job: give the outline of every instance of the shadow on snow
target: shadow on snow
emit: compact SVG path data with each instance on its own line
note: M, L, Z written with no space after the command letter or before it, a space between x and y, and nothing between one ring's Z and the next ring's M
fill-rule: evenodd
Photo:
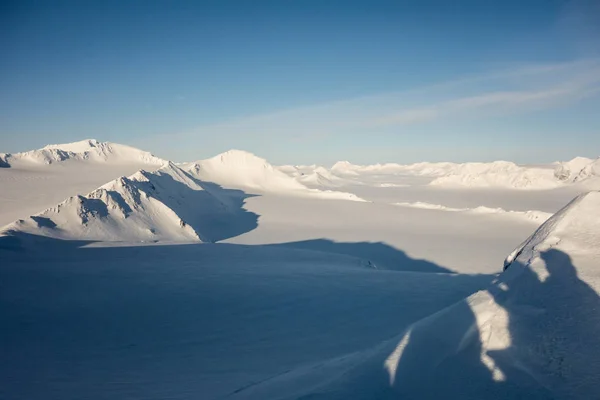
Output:
M514 274L513 279L503 280L503 289L495 286L488 289L495 302L508 316L508 348L494 350L484 349L482 340L487 342L490 338L480 332L476 317L467 302L463 301L453 306L451 312L438 314L434 323L411 331L395 372L393 395L408 399L538 399L589 398L600 392L598 376L597 339L600 332L600 297L589 285L580 279L569 255L557 249L550 249L540 254L548 275L543 279L528 266L513 261L505 274Z

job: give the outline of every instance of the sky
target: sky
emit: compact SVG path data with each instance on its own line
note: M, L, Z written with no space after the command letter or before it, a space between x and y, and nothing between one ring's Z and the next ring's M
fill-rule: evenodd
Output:
M578 156L600 156L600 0L514 0L314 1L310 0L248 1L85 1L4 1L0 5L0 152L16 152L89 138L132 145L177 162L206 158L233 148L250 151L275 163L326 164L345 159L357 163L439 161L488 161L502 159L525 163L549 162Z

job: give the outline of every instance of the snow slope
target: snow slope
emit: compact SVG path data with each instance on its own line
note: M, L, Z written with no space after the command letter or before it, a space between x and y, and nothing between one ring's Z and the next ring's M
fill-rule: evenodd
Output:
M600 192L591 192L579 196L552 217L506 259L506 271L489 290L480 292L457 304L413 326L404 337L386 363L395 386L403 392L414 393L425 390L432 394L458 387L471 397L500 398L523 396L530 398L582 399L593 397L600 392L600 368L597 362L600 352L597 339L600 328L599 306L600 272L598 265L600 258ZM427 389L427 381L434 376L441 377L447 372L459 368L465 375L450 374L447 381L440 381L440 387ZM417 351L429 347L437 350L417 355ZM418 378L411 370L418 367L424 374ZM480 380L473 384L475 375Z
M300 367L372 346L413 322L481 288L489 281L490 277L433 273L401 273L370 268L360 259L341 255L276 246L248 246L221 244L94 246L78 241L16 237L0 238L0 318L4 322L0 334L0 398L13 400L72 399L220 399L233 397L256 384ZM285 391L261 399L277 398L290 392Z
M121 177L104 185L85 196L79 195L73 196L59 204L29 218L12 223L4 228L5 232L24 232L58 238L112 241L215 241L239 234L256 227L257 216L242 209L242 203L247 196L242 191L221 189L218 185L200 181L171 162L154 172L140 171L129 177Z
M505 271L490 288L478 292L459 302L412 325L401 335L368 349L300 368L257 385L238 395L240 399L271 398L285 387L294 395L277 397L283 399L305 397L313 399L396 399L499 399L516 398L539 399L593 399L600 391L600 349L597 338L600 331L600 272L598 265L600 256L600 192L591 192L579 196L549 219L507 258Z

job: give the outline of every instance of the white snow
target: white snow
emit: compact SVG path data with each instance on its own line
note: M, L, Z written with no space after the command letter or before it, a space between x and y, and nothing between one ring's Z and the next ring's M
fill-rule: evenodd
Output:
M78 398L335 399L589 399L599 393L600 271L600 192L585 193L599 182L598 160L578 158L564 163L536 166L507 163L437 163L356 165L342 161L329 169L318 165L278 167L248 152L234 150L194 163L175 164L126 146L89 140L0 157L0 227L0 259L0 353L0 397L15 399Z

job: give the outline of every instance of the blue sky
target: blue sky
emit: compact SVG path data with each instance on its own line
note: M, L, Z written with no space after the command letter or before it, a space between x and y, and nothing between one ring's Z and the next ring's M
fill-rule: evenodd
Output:
M594 0L462 1L226 1L147 1L131 2L8 1L0 3L0 152L15 152L88 138L129 144L177 161L205 158L232 148L248 150L277 163L330 163L345 158L357 163L435 161L483 161L502 159L534 163L583 156L600 156L600 2Z

